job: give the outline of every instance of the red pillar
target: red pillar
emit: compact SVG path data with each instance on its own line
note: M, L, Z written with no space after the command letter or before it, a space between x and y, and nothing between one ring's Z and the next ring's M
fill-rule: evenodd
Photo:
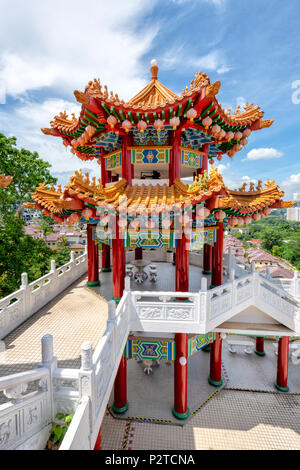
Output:
M187 370L188 366L187 362L188 358L187 353L188 335L184 333L176 333L175 336L176 352L176 356L174 364L174 406L172 410L175 417L179 419L186 419L189 414L189 410L187 406ZM189 286L189 252L187 249L187 240L185 236L182 236L182 239L177 240L176 255L176 291L188 292ZM182 301L186 299L178 298L177 301Z
M136 248L135 249L135 260L139 260L143 259L143 252L142 248L138 247Z
M100 427L96 442L94 448L94 450L101 450L101 427Z
M205 244L203 250L203 274L211 274L212 272L212 246L208 244Z
M131 151L127 148L130 146L131 142L131 135L129 134L125 134L127 135L122 136L122 178L126 179L128 185L132 185L132 174L131 155Z
M277 368L277 378L275 384L277 389L283 392L288 392L289 388L287 384L288 378L288 370L289 348L289 337L285 336L279 339L278 345Z
M182 234L182 238L177 240L176 255L176 271L175 290L181 292L189 292L189 252L187 248L187 238Z
M217 224L218 228L217 233L217 239L213 247L212 252L212 269L211 284L211 288L222 285L223 277L223 240L224 222L218 222Z
M220 336L220 333L216 333L216 339L211 343L210 354L210 374L208 378L209 383L214 386L218 387L222 385L223 381L222 380L221 366L222 352L222 340Z
M123 244L123 240L119 232L118 219L118 215L116 218L116 237L112 241L112 249L113 281L113 299L118 303L123 294L124 287L125 271L125 250Z
M181 333L176 333L175 336L176 352L176 356L174 364L174 406L172 410L175 417L179 419L186 419L189 414L189 409L187 406L187 366L188 368L187 359L187 340L188 335Z
M255 353L260 356L265 356L264 345L264 337L256 337L256 344Z
M101 271L104 272L110 272L111 270L110 253L110 246L108 245L102 244L102 264ZM101 180L103 187L105 187L107 183L111 181L111 172L106 171L105 163L105 159L104 157L105 153L103 149L101 149Z
M127 360L123 354L120 362L114 385L114 402L112 408L115 413L121 414L127 411L128 407L127 394Z
M99 277L98 246L93 239L93 225L87 223L87 238L88 260L88 277L87 286L95 286L100 284Z
M180 172L181 174L180 167L180 148L179 148L181 144L181 132L182 131L178 130L177 131L173 131L173 133L171 133L171 142L172 148L170 152L169 175L169 186L173 185L176 178L180 178Z

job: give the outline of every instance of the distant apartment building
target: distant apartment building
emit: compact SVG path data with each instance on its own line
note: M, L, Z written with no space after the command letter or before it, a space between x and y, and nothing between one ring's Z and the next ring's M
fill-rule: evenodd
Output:
M300 222L300 193L294 193L293 196L293 200L297 202L295 204L292 208L288 208L287 211L287 220L296 222Z

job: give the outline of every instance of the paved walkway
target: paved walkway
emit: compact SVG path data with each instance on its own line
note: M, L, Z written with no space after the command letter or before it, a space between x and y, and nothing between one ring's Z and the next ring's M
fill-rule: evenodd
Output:
M41 337L46 334L52 334L54 338L54 353L58 360L58 367L80 368L80 358L81 344L88 340L92 342L94 349L106 329L107 313L107 301L86 287L86 275L73 284L2 340L5 345L5 351L0 353L0 376L7 375L35 368L41 360Z

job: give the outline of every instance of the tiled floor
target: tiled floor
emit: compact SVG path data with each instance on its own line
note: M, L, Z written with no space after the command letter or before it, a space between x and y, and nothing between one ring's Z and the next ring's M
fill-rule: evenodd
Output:
M46 334L52 334L54 338L54 353L58 360L58 367L79 368L81 344L88 340L92 342L94 349L105 330L107 317L107 302L85 286L86 282L85 276L74 283L67 289L2 340L1 344L5 346L0 354L0 376L11 374L35 368L41 360L41 337Z
M131 290L144 291L150 291L154 290L159 291L175 291L175 266L170 263L158 262L153 263L157 266L157 282L150 282L149 277L142 284L138 284L131 278ZM202 273L202 269L196 266L190 265L189 270L189 292L198 292L200 289L202 277L206 277L208 286L210 285L210 276L204 276ZM112 272L108 273L100 273L100 277L101 285L92 288L98 293L109 299L112 297ZM149 265L144 269L149 274Z

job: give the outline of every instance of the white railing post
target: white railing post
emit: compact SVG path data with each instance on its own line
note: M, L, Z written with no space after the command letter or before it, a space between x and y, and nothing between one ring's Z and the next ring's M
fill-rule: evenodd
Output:
M26 273L22 273L21 276L21 284L20 289L22 289L22 314L24 318L29 308L31 307L30 302L30 289L28 289L28 274Z
M49 380L48 389L50 401L50 407L49 413L53 420L55 416L56 412L54 400L54 371L57 367L57 358L53 354L53 335L47 334L42 337L41 342L42 356L42 360L38 367L46 367L49 371Z
M70 261L74 263L75 259L75 254L76 253L72 252L71 253Z
M255 266L255 261L252 261L251 264L251 271L252 273L255 272L256 267Z
M199 293L199 318L200 322L205 322L205 329L209 319L209 303L207 300L207 278L202 276L201 281L201 290Z
M116 339L115 332L116 312L116 304L114 300L110 300L109 302L108 300L108 312L107 329L112 332L111 333L112 337L112 342L113 360L115 360L117 352L116 349Z
M230 268L229 274L229 278L230 282L234 282L235 278L235 271L233 267L231 270Z
M130 283L130 278L131 277L127 276L125 278L125 286L124 290L126 291L130 291L130 286L131 288Z
M81 367L79 371L79 395L81 400L84 396L89 397L90 401L90 432L94 431L93 430L93 424L95 417L95 413L96 405L95 401L96 399L95 374L92 357L93 356L92 343L89 341L87 341L82 344L81 349Z

